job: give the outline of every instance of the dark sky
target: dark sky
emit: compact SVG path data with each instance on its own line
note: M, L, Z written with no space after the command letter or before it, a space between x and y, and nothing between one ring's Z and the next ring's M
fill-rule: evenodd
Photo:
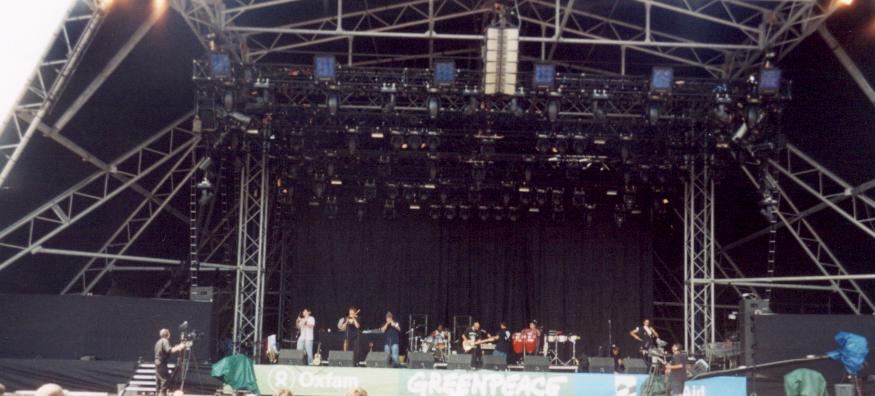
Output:
M151 31L63 133L104 160L109 161L193 107L191 73L191 59L201 54L201 48L180 16L171 11ZM785 70L785 77L793 80L794 98L785 111L786 131L790 141L854 185L875 178L875 110L829 51L823 41L815 33L779 65ZM91 165L80 161L57 144L37 135L0 194L0 224L8 224L95 170ZM58 108L63 109L90 80L135 30L147 12L146 2L118 1L79 68ZM724 245L766 225L756 210L756 193L739 172L728 175L718 191L718 238ZM0 291L52 293L58 291L83 261L64 257L36 255L27 257L0 273ZM875 2L857 0L851 8L840 10L827 24L871 81L875 81L875 12ZM826 209L811 219L842 261L852 270L861 271L871 268L875 247L872 240ZM96 249L111 229L106 225L117 223L134 205L137 195L125 193L49 245L83 250ZM131 253L174 258L184 258L186 229L164 215L143 238L144 243ZM778 275L814 272L813 267L787 233L780 236ZM761 240L732 253L751 276L764 274L765 242ZM798 204L804 208L817 202L802 192ZM776 297L799 301L793 293L777 293Z

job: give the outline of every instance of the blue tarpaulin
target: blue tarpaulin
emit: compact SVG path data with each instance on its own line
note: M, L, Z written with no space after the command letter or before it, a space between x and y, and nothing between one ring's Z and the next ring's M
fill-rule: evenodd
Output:
M834 338L841 348L827 353L830 358L834 360L840 360L849 374L853 375L857 375L861 369L868 353L867 338L850 332L838 332Z

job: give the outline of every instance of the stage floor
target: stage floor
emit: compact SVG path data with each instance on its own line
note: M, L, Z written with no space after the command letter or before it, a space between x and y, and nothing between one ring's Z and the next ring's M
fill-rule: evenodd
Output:
M278 365L255 365L255 373L261 395L274 395L282 389L291 389L296 396L332 396L343 395L349 388L362 387L371 395L382 396L575 396L583 395L628 396L647 394L644 389L648 376L634 374L548 373L477 370L448 370L322 367ZM741 396L746 394L746 379L742 377L717 377L688 383L684 394L699 396Z

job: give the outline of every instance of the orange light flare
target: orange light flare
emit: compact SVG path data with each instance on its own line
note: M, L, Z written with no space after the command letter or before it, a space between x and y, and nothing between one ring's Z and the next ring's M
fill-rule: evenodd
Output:
M850 6L852 5L854 0L838 0L839 4L843 6Z
M99 2L99 6L103 9L105 10L110 8L114 2L114 0L100 0Z
M168 7L168 0L153 0L153 6L155 11L160 12L164 12Z

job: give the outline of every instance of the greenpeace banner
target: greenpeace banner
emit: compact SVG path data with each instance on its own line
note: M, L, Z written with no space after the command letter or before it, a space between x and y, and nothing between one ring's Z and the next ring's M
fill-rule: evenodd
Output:
M302 366L256 365L255 370L259 388L262 394L273 395L285 388L292 390L296 395L329 396L343 395L349 388L362 387L372 395L389 396L570 396L574 395L639 396L647 375L597 374L576 374L480 371L354 368L310 367ZM702 396L745 395L745 384L743 378L740 383L698 381L690 390L695 392L690 395Z

